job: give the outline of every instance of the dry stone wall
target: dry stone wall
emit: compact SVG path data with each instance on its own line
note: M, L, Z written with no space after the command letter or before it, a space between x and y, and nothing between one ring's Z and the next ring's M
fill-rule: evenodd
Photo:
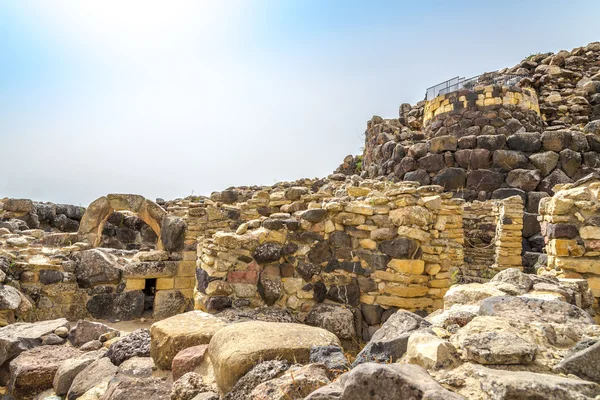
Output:
M540 219L542 223L542 232L546 241L547 264L539 273L549 273L564 278L585 279L595 298L594 306L598 311L598 300L600 296L600 261L598 261L600 254L600 175L591 175L573 184L565 185L552 197L543 199L540 205Z
M281 210L266 217L251 220L240 225L235 232L220 232L200 239L198 245L198 279L196 307L213 311L229 307L273 305L304 315L310 320L312 310L322 303L339 303L355 309L369 309L359 318L371 321L367 326L379 324L384 309L396 308L431 311L442 307L442 299L449 285L452 271L463 265L463 250L462 199L453 198L439 186L419 186L415 181L392 184L387 182L365 181L355 185L331 182L316 192L309 193L305 188L294 187L255 192L253 199L267 199L266 206ZM307 208L293 213L280 211L303 201Z

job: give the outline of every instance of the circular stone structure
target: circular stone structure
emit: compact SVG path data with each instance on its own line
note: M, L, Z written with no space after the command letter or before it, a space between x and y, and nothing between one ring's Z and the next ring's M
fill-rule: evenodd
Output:
M472 89L463 89L438 96L425 104L423 122L425 136L429 138L448 135L457 137L500 134L508 135L519 132L543 132L543 125L537 97L534 89L527 87L492 85L486 86L477 86Z

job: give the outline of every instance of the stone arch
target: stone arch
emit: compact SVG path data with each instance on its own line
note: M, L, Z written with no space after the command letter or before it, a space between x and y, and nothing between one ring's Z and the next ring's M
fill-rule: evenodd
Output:
M96 248L100 243L104 226L110 215L115 211L130 211L134 213L151 227L158 237L157 244L157 249L163 250L164 246L161 236L161 230L163 218L167 215L166 211L156 203L144 198L143 196L131 194L111 194L101 197L92 202L86 210L81 220L78 235L80 240L86 240Z

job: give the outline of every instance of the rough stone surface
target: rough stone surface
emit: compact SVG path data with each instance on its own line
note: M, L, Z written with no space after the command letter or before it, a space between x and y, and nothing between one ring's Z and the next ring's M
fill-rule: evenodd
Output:
M600 370L598 366L600 362L600 341L586 341L578 344L575 348L580 350L573 351L563 359L560 363L555 366L554 371L566 374L576 375L582 379L592 381L600 384Z
M118 367L111 363L110 359L105 357L93 362L86 367L75 377L67 394L66 399L69 400L75 400L81 397L85 392L103 383L107 383L118 372Z
M401 400L424 399L439 400L443 399L454 400L462 399L462 396L457 395L445 389L440 385L420 366L409 364L387 364L365 363L342 375L337 381L314 392L307 396L305 400L361 400L366 399L379 400L396 399Z
M9 325L0 329L0 364L15 357L24 351L42 345L42 337L51 334L57 329L63 327L68 328L69 324L66 319L61 318L56 320L42 321L34 323L17 323Z
M319 327L327 330L333 333L340 339L351 339L355 337L356 331L354 325L354 315L351 310L343 307L326 304L316 304L308 314L305 321L306 324Z
M187 348L179 352L173 359L171 368L174 380L178 379L186 373L191 372L202 363L205 358L208 349L208 345L200 345Z
M272 323L259 321L249 321L230 325L219 330L215 333L209 345L209 355L213 365L218 386L224 392L231 390L237 381L255 365L260 361L267 361L273 359L280 359L303 363L309 360L311 346L340 345L339 340L335 335L323 329L299 324Z
M191 347L209 343L214 334L224 327L227 323L221 319L209 314L199 311L192 311L162 320L153 324L150 331L151 339L151 355L158 367L167 370L171 369L173 358L182 350Z
M275 378L285 372L291 365L288 361L282 360L272 360L268 361L262 362L255 366L241 378L238 381L234 386L231 391L224 396L224 400L247 400L254 389L256 387L262 383Z
M251 393L250 398L257 400L285 400L294 399L301 400L314 391L330 383L327 367L320 364L311 364L303 366L293 366L281 376L258 385Z
M76 324L70 331L68 337L69 340L73 345L78 347L90 341L99 339L101 335L110 332L116 332L118 331L108 326L98 322L94 322L85 320L79 320Z
M16 398L22 398L32 396L52 387L54 377L61 363L66 360L79 356L81 352L75 348L64 346L41 346L26 351L22 353L10 362L10 381L8 387L9 392Z
M147 329L138 329L125 336L111 345L110 346L106 355L114 365L120 365L129 358L136 357L146 357L150 355L150 336Z
M400 310L393 314L381 327L357 356L353 365L374 361L379 362L395 362L401 358L406 351L408 342L410 335L418 331L428 331L430 324L418 315L407 311Z

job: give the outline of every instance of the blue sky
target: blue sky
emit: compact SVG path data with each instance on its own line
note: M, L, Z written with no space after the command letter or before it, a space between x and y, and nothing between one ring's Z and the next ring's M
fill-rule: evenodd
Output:
M272 184L276 181L325 176L337 166L345 155L359 153L367 120L373 115L395 117L400 103L421 101L426 88L456 75L469 76L515 64L531 53L571 49L600 39L597 27L600 1L475 2L331 1L251 0L195 1L181 0L172 2L142 1L0 0L0 132L3 172L0 181L0 196L32 198L38 200L87 205L93 199L111 192L134 192L149 197L175 198L192 194L205 194L233 185Z

